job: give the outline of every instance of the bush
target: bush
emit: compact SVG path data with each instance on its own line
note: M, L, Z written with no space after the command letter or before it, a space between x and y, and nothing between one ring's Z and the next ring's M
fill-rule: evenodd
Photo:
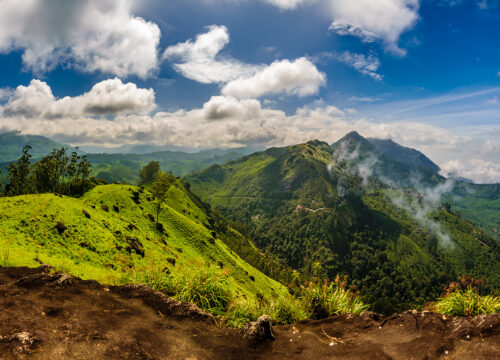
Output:
M307 287L302 287L300 298L308 318L315 319L322 319L337 314L348 313L359 314L368 309L368 305L364 304L357 295L346 288L346 282L340 283L338 277L334 283L330 283L326 280L323 284L310 282Z
M242 328L250 322L257 320L259 316L263 315L265 313L265 309L256 302L256 301L244 299L238 299L231 304L226 314L223 318L226 325L233 328Z
M67 228L63 222L57 222L55 226L54 225L55 229L59 232L59 234L65 233L64 232Z
M302 304L297 300L290 296L286 297L282 296L276 301L271 303L269 311L269 314L276 323L285 325L293 323L307 318L307 315L303 308Z
M124 283L141 283L151 288L162 292L180 301L193 303L205 310L217 316L222 315L226 313L233 299L233 293L228 278L220 273L215 267L209 266L198 266L194 269L180 267L170 273L164 271L154 270L142 270L124 277L121 282Z
M452 316L462 316L471 317L482 314L500 313L500 298L492 295L480 296L471 286L466 290L457 290L442 297L434 304L434 308L437 312Z

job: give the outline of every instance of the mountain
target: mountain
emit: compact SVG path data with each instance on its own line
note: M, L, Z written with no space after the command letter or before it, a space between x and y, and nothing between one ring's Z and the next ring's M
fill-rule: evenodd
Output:
M402 146L389 139L385 139L368 138L367 140L379 151L392 160L404 163L415 168L423 168L428 167L432 171L438 173L440 170L439 166L434 163L422 153L416 150Z
M178 176L183 176L194 171L198 171L207 167L213 164L222 163L236 159L249 153L251 150L244 148L227 150L215 149L201 151L196 153L164 151L151 153L141 154L130 153L126 154L88 154L88 158L93 167L93 171L92 175L106 180L110 183L118 182L123 183L136 184L139 179L139 171L141 167L152 161L158 161L163 171L170 172Z
M412 152L412 158L419 160L408 163L396 161L380 151L369 141L356 133L351 133L332 146L317 140L289 147L275 148L249 155L222 165L215 165L185 178L195 192L230 219L245 224L249 235L258 247L279 257L291 267L310 275L319 274L333 278L338 274L351 275L353 284L359 288L366 302L373 304L373 310L387 313L418 306L439 296L444 286L463 275L470 274L476 277L487 277L491 288L500 288L500 248L498 243L473 223L440 206L440 192L445 182L423 159ZM412 187L412 174L420 178L418 189Z
M60 144L42 136L30 135L21 135L12 131L11 133L6 133L0 134L0 163L5 163L17 160L20 156L22 152L22 148L26 145L31 145L32 147L31 153L33 158L39 158L51 152L55 148L60 148L67 145Z
M423 187L431 185L436 185L445 179L439 173L439 167L421 153L415 150L398 145L391 140L371 139L365 139L356 132L351 132L332 145L334 152L334 157L340 161L346 161L349 167L361 174L365 182L371 177L376 178L383 182L393 186L404 187Z
M263 301L278 297L288 292L284 286L266 276L237 255L228 244L258 253L254 246L225 220L213 212L193 194L182 181L176 180L169 189L167 198L159 217L162 229L155 225L155 206L151 193L141 188L122 185L97 186L80 198L74 198L49 194L0 197L0 263L4 266L38 266L43 263L51 265L64 272L86 279L92 279L114 284L140 281L158 287L162 278L168 274L184 273L201 274L205 271L213 271L228 275L230 285L236 295L251 299L261 296ZM262 267L273 267L272 263L260 263Z

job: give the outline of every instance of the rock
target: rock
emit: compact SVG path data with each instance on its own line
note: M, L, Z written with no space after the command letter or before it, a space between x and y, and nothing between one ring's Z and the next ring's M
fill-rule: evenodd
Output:
M275 339L272 326L271 319L268 315L261 315L257 321L247 324L245 328L242 330L244 338L248 339L249 341L256 342L272 341Z
M59 278L55 281L54 285L62 287L73 284L72 283L71 276L67 274L61 274Z
M31 350L41 341L37 337L27 332L21 332L9 337L0 337L0 342L9 343L15 345L14 352L28 354L32 351Z

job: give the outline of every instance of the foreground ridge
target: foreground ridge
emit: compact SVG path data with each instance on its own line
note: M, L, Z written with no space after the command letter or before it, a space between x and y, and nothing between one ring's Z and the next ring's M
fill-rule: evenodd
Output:
M0 268L0 342L1 359L46 359L61 358L96 359L294 359L488 359L500 357L500 315L485 315L472 318L453 318L430 312L409 311L387 317L369 312L359 315L345 314L318 321L303 321L289 326L275 326L272 331L276 340L259 343L247 340L239 330L218 327L214 317L193 305L173 300L160 293L139 285L113 286L107 287L94 281L87 281L64 274L53 274L49 266L37 268Z

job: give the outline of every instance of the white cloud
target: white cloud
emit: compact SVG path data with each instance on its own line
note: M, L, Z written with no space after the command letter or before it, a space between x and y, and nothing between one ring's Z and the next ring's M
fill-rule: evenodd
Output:
M121 76L136 75L144 78L156 70L158 65L157 49L161 35L158 26L132 14L131 9L134 0L77 0L73 1L61 0L42 1L38 0L0 0L0 52L7 53L16 50L21 50L24 65L29 69L38 73L49 71L59 64L70 65L88 72L100 71Z
M455 177L461 177L472 180L477 183L481 183L485 182L490 183L500 183L500 163L497 163L480 159L473 159L466 161L452 160L441 165L442 170L442 174Z
M297 8L298 6L310 3L316 2L316 0L264 0L271 4L278 7L283 10L289 10Z
M405 55L405 50L398 47L398 42L402 33L412 28L418 20L419 0L352 0L348 1L340 0L328 0L333 18L333 21L330 27L331 30L341 35L350 35L360 37L363 41L370 42L378 40L383 41L387 49L392 52L401 55Z
M326 75L318 71L315 65L305 58L300 58L293 61L287 60L276 61L269 65L254 65L246 64L227 56L220 55L221 50L229 43L230 39L226 26L208 26L208 31L197 36L195 40L191 40L168 47L164 53L163 58L171 61L175 70L187 78L203 83L217 83L224 85L221 94L239 98L257 98L268 94L285 93L291 95L305 96L317 93L320 87L326 83Z
M212 25L207 28L207 32L197 36L195 40L191 40L168 47L163 54L163 58L170 60L173 64L174 69L185 77L203 83L224 83L243 76L249 76L255 72L259 67L253 65L245 64L231 57L219 55L220 51L229 43L230 37L227 28L223 26Z
M383 75L376 72L380 66L380 60L375 56L371 54L368 55L353 53L349 51L345 51L341 53L333 52L329 52L323 53L316 57L320 61L323 59L332 59L343 63L353 68L357 71L364 75L370 76L373 80L379 81L383 79Z
M65 97L61 99L56 99L47 83L39 80L32 80L28 86L18 86L3 109L3 115L7 117L41 118L48 119L66 117L130 113L147 113L155 108L155 95L153 89L140 89L133 83L124 84L120 79L116 78L99 82L88 92L76 97Z
M288 60L276 61L267 67L259 71L253 76L246 78L239 78L228 83L222 90L222 94L233 96L239 98L257 98L269 94L284 93L300 96L306 96L315 94L320 90L318 89L326 83L326 75L318 71L315 65L303 57L291 62Z

